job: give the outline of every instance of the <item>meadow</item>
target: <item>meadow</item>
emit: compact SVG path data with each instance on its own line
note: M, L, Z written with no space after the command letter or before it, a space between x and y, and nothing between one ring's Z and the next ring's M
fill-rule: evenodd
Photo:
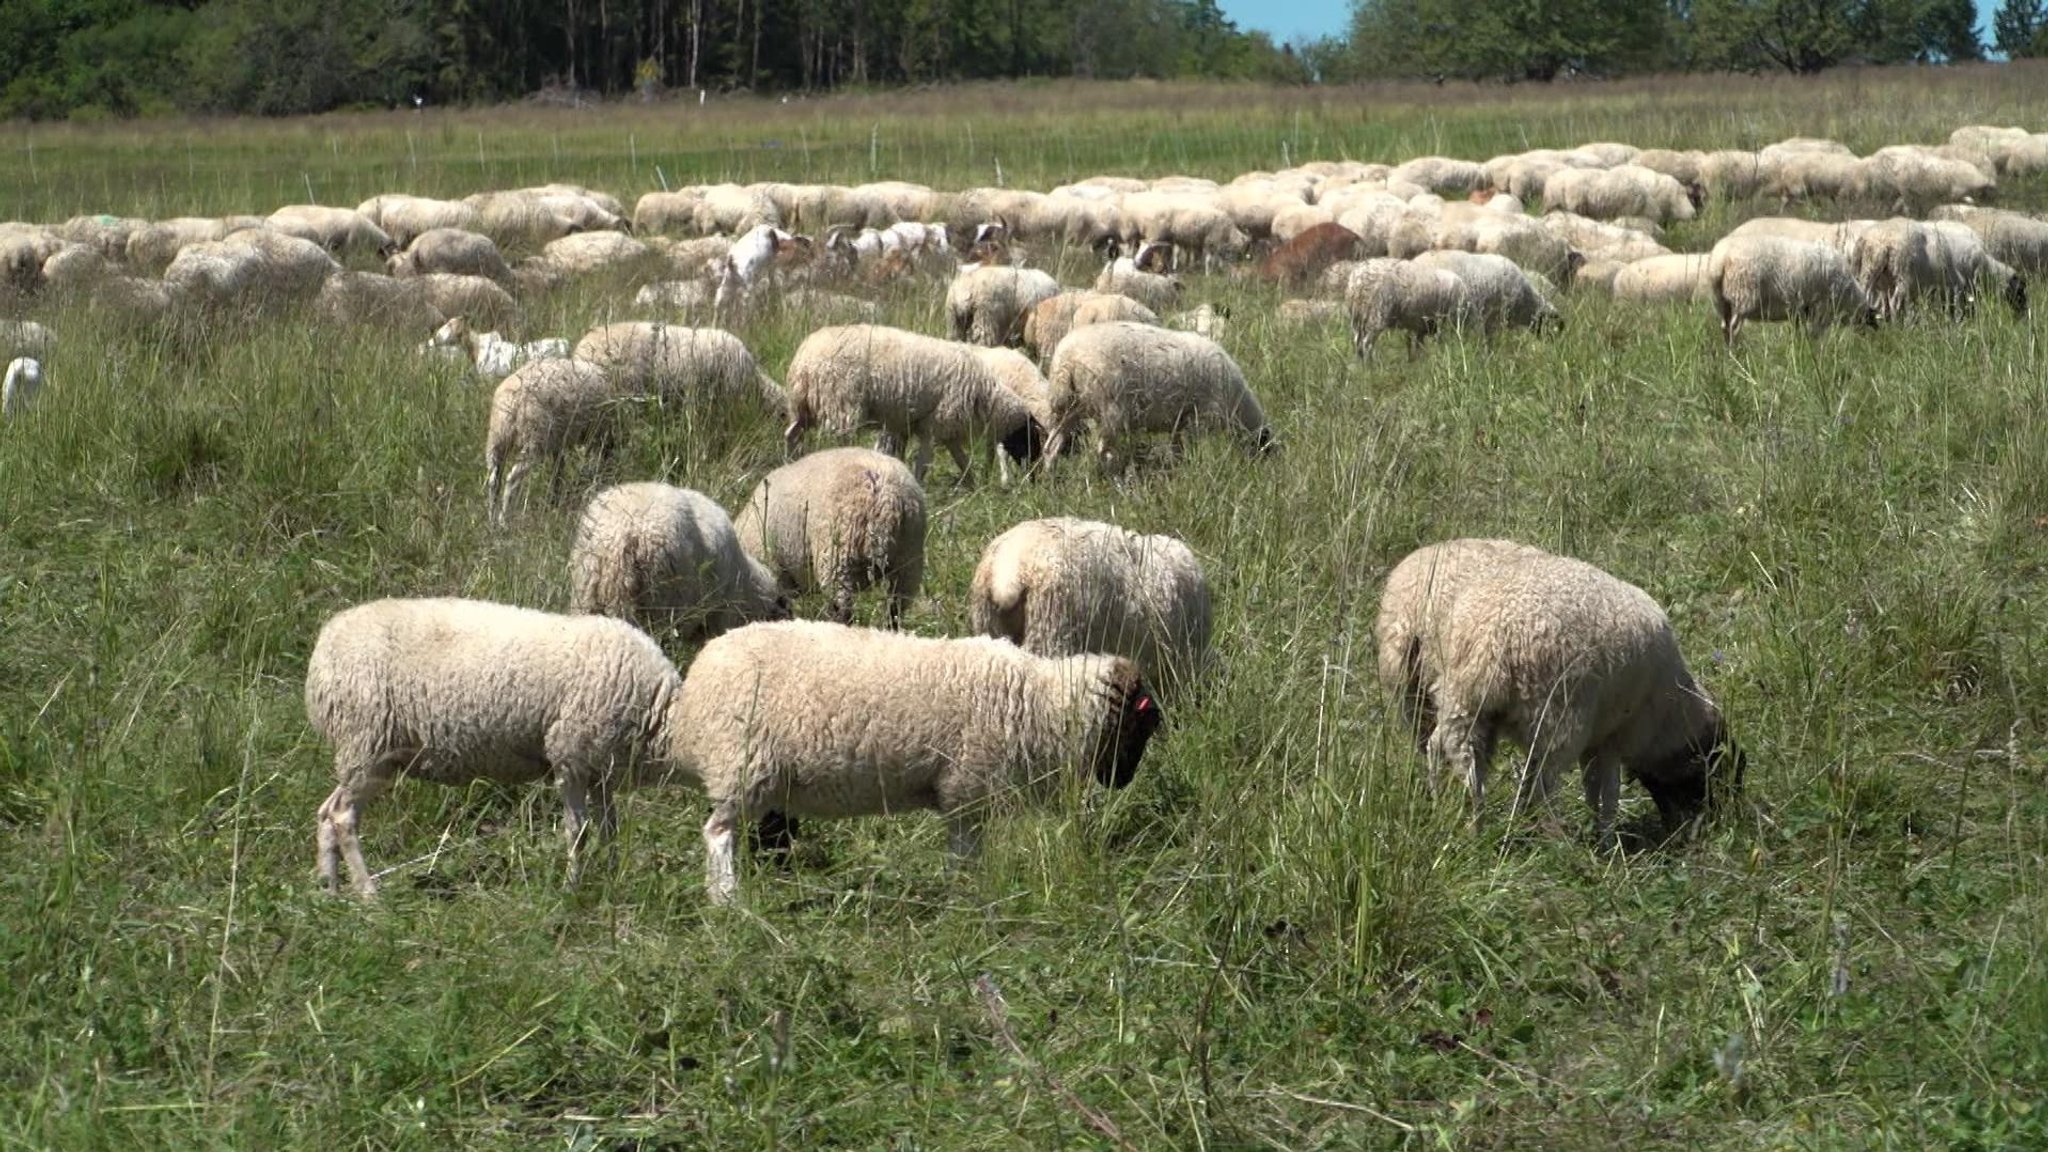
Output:
M1172 713L1131 787L997 820L980 861L949 871L940 822L923 817L811 825L791 866L745 871L736 907L705 904L698 796L676 788L627 795L617 863L566 891L553 791L402 783L364 814L364 848L386 875L376 904L323 895L313 880L313 811L332 786L331 757L305 724L300 678L319 623L344 606L386 595L466 595L564 609L568 534L592 485L659 477L736 506L782 451L771 420L683 411L650 415L608 468L494 533L484 516L481 446L490 385L416 356L413 334L325 328L296 313L236 327L136 324L75 298L23 302L60 340L39 405L0 434L0 1148L1607 1148L2011 1148L2048 1146L2048 741L2048 356L2032 319L1998 308L1810 341L1782 325L1753 325L1730 352L1707 307L1644 309L1574 292L1561 336L1449 339L1410 361L1394 339L1360 364L1343 329L1280 329L1271 287L1224 275L1189 278L1188 297L1231 307L1227 346L1266 405L1284 450L1255 462L1219 439L1114 484L1079 458L1025 485L954 488L950 463L934 464L927 586L907 625L925 635L964 632L968 577L984 543L1021 518L1072 513L1186 538L1217 588L1220 672L1200 701ZM319 119L9 127L0 218L232 212L576 180L621 196L706 180L909 180L1044 188L1097 172L1215 176L1312 160L1469 156L1614 138L1643 146L1754 146L1802 133L1855 146L1941 140L1962 123L2048 124L2048 69L2016 65L1507 88L1270 89L1026 84L797 101L339 115ZM1647 798L1627 787L1628 851L1596 853L1576 788L1531 827L1427 797L1414 744L1374 680L1372 623L1380 578L1409 549L1459 535L1509 536L1595 562L1656 596L1750 757L1746 803L1687 842L1658 846ZM595 282L528 303L534 333L568 335L631 312L632 285ZM777 377L812 320L767 307L737 329ZM943 283L912 282L883 295L886 322L939 333ZM1768 204L1717 204L1666 242L1694 250ZM2002 185L2001 204L2048 208L2048 179ZM1057 265L1068 284L1093 278L1085 252Z

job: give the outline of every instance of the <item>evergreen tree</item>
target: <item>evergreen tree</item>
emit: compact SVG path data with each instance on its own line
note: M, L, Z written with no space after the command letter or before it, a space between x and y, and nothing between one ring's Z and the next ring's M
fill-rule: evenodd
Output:
M2048 0L2004 0L1992 19L1996 48L2007 57L2015 59L2048 55Z

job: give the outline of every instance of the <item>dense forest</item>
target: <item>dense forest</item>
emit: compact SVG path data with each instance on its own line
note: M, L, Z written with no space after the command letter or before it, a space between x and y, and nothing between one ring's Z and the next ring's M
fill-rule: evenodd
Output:
M84 118L190 112L294 114L339 108L494 102L545 92L568 98L652 96L671 90L803 91L1023 76L1214 78L1308 83L1403 78L1521 81L1681 70L1810 72L1845 63L1978 60L1986 49L1971 0L1356 0L1348 36L1284 45L1234 26L1212 0L75 0L7 0L0 4L0 117ZM2048 0L2004 0L1991 27L1991 48L2010 57L2048 53Z

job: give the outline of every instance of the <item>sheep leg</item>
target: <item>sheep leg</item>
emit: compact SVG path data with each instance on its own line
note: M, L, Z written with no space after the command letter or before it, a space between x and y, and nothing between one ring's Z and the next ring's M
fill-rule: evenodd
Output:
M929 468L933 452L932 437L928 431L917 435L918 449L913 467L914 478L922 485Z
M948 453L959 472L958 485L964 487L972 486L972 462L962 442L954 441L946 445ZM999 447L996 455L1002 455Z
M1601 851L1612 851L1619 844L1615 829L1622 772L1620 764L1610 756L1601 753L1589 759L1583 767L1582 780L1587 805L1595 812L1596 843Z
M714 809L703 830L706 852L706 873L707 895L712 904L729 904L737 893L735 854L740 816L737 803L722 800Z
M1429 740L1429 758L1432 769L1460 779L1466 784L1470 796L1473 823L1477 824L1483 808L1486 778L1491 758L1493 739L1492 726L1476 716L1461 713L1441 717Z
M377 895L377 883L364 858L358 836L359 808L384 790L381 777L369 776L353 787L346 783L339 785L320 807L317 817L318 868L323 885L331 892L337 887L336 848L346 861L352 884L358 895L367 899Z
M510 508L515 496L520 490L531 464L530 459L523 457L515 463L507 473L501 493L498 521L501 525L509 521Z
M841 575L833 584L832 600L828 610L828 616L833 622L850 625L853 621L856 592L854 576L849 572ZM894 615L892 597L892 616Z

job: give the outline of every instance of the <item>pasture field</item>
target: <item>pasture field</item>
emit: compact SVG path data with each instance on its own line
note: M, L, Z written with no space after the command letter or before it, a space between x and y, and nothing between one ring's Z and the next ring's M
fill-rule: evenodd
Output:
M1220 673L1202 700L1172 712L1131 788L996 822L981 860L949 873L936 819L813 823L791 868L754 868L731 910L704 902L700 797L679 789L628 794L617 863L566 892L553 791L401 784L364 814L366 852L389 875L376 905L322 896L312 879L313 814L333 778L302 711L301 674L319 623L342 606L385 595L469 595L562 609L573 516L593 484L662 477L736 506L782 450L769 418L654 412L610 465L493 534L483 511L481 444L490 386L415 356L416 334L328 329L297 313L246 326L136 325L74 298L25 304L60 340L39 405L0 437L0 1148L1716 1148L2048 1147L2048 678L2048 359L2038 321L2002 309L1808 341L1780 325L1751 325L1731 355L1705 306L1651 310L1572 293L1562 336L1448 340L1411 362L1392 338L1360 365L1342 328L1281 330L1274 289L1225 275L1190 279L1189 299L1231 306L1227 336L1285 447L1255 462L1219 439L1113 485L1079 457L1030 484L954 489L949 461L934 464L928 588L907 623L926 635L964 632L967 583L982 545L1020 518L1071 513L1184 536L1217 586ZM1961 123L2048 125L2048 70L2015 66L1563 87L1322 90L1024 85L805 102L337 116L305 121L10 127L0 170L0 218L267 210L283 203L577 180L631 199L663 181L892 178L1041 187L1098 172L1229 176L1294 160L1466 155L1587 142L1752 147L1800 132L1855 146L1942 139ZM1418 755L1373 678L1372 619L1384 571L1423 542L1503 534L1596 562L1656 596L1749 754L1749 803L1686 845L1650 846L1648 800L1624 789L1633 850L1600 856L1575 787L1537 827L1467 827L1458 804L1424 796ZM528 303L534 334L569 334L631 311L632 285L600 281ZM777 378L812 320L768 307L738 329ZM886 322L943 332L942 282L892 285ZM1672 243L1701 250L1737 219L1775 206L1717 204ZM2001 202L2041 210L2048 181L2002 186ZM1059 268L1068 284L1093 277L1084 253Z

